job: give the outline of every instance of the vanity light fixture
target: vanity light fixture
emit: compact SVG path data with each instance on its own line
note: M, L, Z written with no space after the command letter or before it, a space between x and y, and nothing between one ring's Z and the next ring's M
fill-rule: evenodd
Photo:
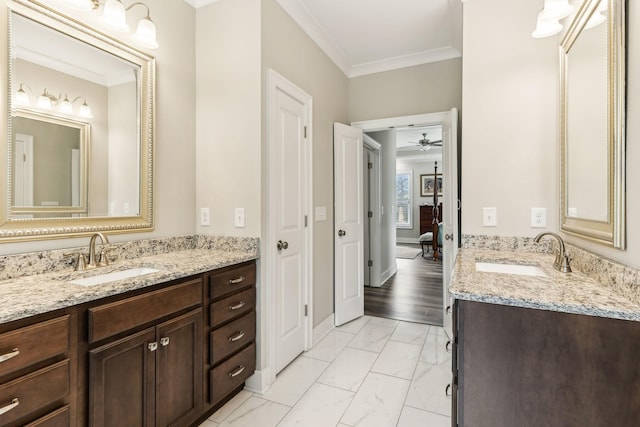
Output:
M130 29L126 21L126 12L136 6L140 5L146 8L146 16L139 21L135 32L132 36L135 43L142 47L152 49L157 49L159 45L156 38L156 27L150 16L150 9L144 2L135 2L126 8L121 0L105 0L103 4L96 0L57 0L64 5L73 9L86 12L97 10L102 7L102 11L99 20L100 24L106 28L118 32L129 32Z
M538 14L536 27L532 34L532 37L537 38L542 38L552 36L560 32L563 27L559 21L565 18L573 13L574 7L569 4L569 0L544 0L544 6L541 12Z
M58 108L61 113L68 114L74 114L73 109L73 104L82 98L83 103L80 107L77 115L86 118L92 118L93 116L91 110L86 101L86 98L79 96L70 101L67 94L62 94L55 96L49 93L46 88L45 88L42 94L37 98L36 106L41 109L52 110L54 106L60 105ZM25 83L20 83L19 89L16 91L15 98L16 105L23 106L31 106L31 102L28 94L24 91L24 86L33 94L30 86Z
M607 0L601 0L596 10L587 22L584 29L589 29L595 27L599 25L605 21L607 17L608 8L608 4Z

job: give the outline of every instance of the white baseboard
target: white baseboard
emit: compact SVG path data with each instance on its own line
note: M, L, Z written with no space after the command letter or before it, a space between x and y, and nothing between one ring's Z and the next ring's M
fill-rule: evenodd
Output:
M263 394L270 388L271 384L270 377L271 379L270 370L271 369L267 368L263 370L256 370L254 374L246 380L245 385L245 389L252 392L259 394Z
M397 272L397 264L398 263L394 262L391 267L382 273L381 282L381 284L384 284L391 276Z
M417 238L398 238L400 237L396 238L396 243L415 244L419 244L419 239Z
M318 342L331 331L335 326L334 315L333 313L320 323L320 324L313 328L312 337L312 346Z

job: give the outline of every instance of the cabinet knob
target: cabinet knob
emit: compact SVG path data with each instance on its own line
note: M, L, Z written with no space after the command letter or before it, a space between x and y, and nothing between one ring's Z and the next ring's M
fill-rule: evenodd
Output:
M451 392L450 394L451 388L451 384L448 384L445 389L445 393L446 397L451 397Z
M18 405L19 407L19 400L17 397L12 399L11 403L1 408L0 409L0 415L4 414L17 407Z
M447 314L451 314L451 305L450 305L446 307L445 312Z
M19 355L20 353L21 352L17 349L19 348L14 348L9 352L0 356L0 363L4 362L10 359Z
M445 346L445 348L446 352L451 352L451 342L452 341L448 340Z
M149 351L156 351L158 347L158 343L156 342L150 342L152 343L148 343L148 347Z
M168 345L169 345L170 340L169 337L164 337L160 339L160 344L164 347Z

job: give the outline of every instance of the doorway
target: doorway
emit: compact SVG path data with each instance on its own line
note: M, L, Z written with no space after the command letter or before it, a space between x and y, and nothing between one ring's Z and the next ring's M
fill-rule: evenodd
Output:
M446 234L450 240L457 231L458 204L457 189L457 110L452 111L354 123L381 144L382 211L387 210L386 218L381 218L382 227L381 240L381 259L383 274L388 273L380 287L369 286L365 290L365 310L367 314L397 319L439 325L446 324L446 311L449 276L453 267L450 256L445 263L442 257L433 262L431 245L426 248L424 258L418 239L421 235L419 206L434 202L428 195L421 196L422 175L437 180L438 176L434 176L434 165L437 160L439 167L438 173L445 172L443 183L450 183L452 190L448 198L440 197L438 203L444 202L442 210L449 210L448 221L456 217L455 233L450 223ZM396 203L396 169L410 172L403 178L413 184L411 190L413 199L403 205ZM414 145L400 151L422 151L408 155L396 153L396 141L403 132L414 129L414 133L399 145ZM431 142L444 140L446 149L444 154ZM397 244L401 250L408 249L408 255L397 258ZM443 252L453 253L454 249L444 244ZM404 231L396 233L397 223L403 223L405 228L397 229ZM424 139L429 139L423 144L429 148L421 150L420 141ZM396 161L402 157L403 166L396 166ZM385 260L385 251L392 254ZM430 151L429 159L424 155ZM444 163L451 165L444 169Z

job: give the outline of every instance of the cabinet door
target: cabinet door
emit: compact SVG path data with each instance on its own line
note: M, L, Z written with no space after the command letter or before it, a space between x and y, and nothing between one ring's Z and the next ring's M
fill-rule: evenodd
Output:
M203 385L202 310L198 309L159 325L157 329L159 346L158 350L157 391L157 426L187 426L197 419L202 410L203 396L202 389Z
M154 328L150 328L125 338L100 347L90 351L90 426L95 427L107 427L138 426L151 427L155 426L155 416L154 412L155 390L156 350L148 345L155 343L156 332Z

